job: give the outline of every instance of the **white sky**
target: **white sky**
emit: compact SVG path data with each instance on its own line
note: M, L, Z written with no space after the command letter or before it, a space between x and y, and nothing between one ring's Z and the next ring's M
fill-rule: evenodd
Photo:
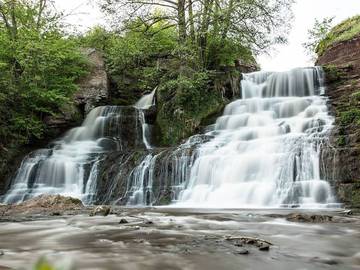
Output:
M263 70L269 70L278 71L290 69L295 67L308 66L313 65L301 44L307 40L307 32L313 25L315 18L322 19L325 17L335 16L335 24L347 18L360 13L360 0L297 0L293 7L295 18L293 26L289 38L289 44L277 47L275 51L270 56L264 55L257 58ZM83 31L95 25L104 24L103 14L99 10L96 4L97 0L56 0L56 4L58 8L64 10L68 13L74 10L75 15L69 17L69 22L76 25L79 30Z

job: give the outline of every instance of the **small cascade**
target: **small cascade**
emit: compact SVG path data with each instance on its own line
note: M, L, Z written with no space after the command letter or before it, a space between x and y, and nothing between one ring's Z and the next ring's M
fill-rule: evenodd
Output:
M198 150L198 156L191 169L191 175L179 197L178 205L189 207L285 207L289 206L310 207L328 206L335 202L329 183L320 178L320 168L319 159L321 143L326 139L334 120L329 114L326 104L326 98L319 96L324 93L323 76L320 68L303 68L280 73L260 72L245 74L242 83L242 98L231 103L226 107L223 116L218 118L213 129L209 134L214 135L214 139L202 145Z
M155 88L151 93L143 96L135 105L136 108L139 109L139 116L140 122L142 126L143 142L147 149L151 149L152 147L150 143L150 137L151 133L149 124L146 123L144 111L150 108L155 105L155 96L157 88Z
M137 129L138 115L137 109L130 107L108 106L104 106L96 108L89 113L81 126L70 130L64 137L56 141L47 149L41 149L33 152L24 159L13 180L10 189L3 199L4 203L9 203L20 202L33 197L43 194L58 194L70 196L82 199L86 203L91 203L95 198L99 170L106 153L114 151L124 151L129 147L137 147L140 143L142 146L142 131Z

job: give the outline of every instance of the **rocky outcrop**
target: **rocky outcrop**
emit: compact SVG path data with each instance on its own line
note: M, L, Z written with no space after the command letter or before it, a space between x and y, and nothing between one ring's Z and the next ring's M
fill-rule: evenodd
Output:
M90 48L82 50L89 60L91 66L91 70L89 75L84 78L79 84L80 88L78 92L75 95L74 100L77 105L84 108L84 112L87 113L92 109L104 102L109 98L109 85L104 59L102 54L94 49Z
M360 35L351 40L338 43L329 48L318 60L317 64L323 66L326 73L327 93L332 112L335 117L335 126L332 131L329 141L322 151L322 160L323 166L322 171L324 178L329 179L332 183L336 191L338 197L346 206L354 208L360 208Z
M352 66L356 68L356 69L360 69L360 35L350 40L344 41L345 42L336 43L329 48L318 58L317 63L319 65L333 65L338 67L345 66Z

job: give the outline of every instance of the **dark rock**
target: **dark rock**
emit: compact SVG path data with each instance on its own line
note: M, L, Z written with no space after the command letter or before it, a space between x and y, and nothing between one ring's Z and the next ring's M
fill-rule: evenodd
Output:
M143 223L146 225L154 225L154 222L150 220L148 220Z
M3 256L5 254L4 251L0 250L0 256Z
M270 250L270 246L267 244L262 244L259 246L259 250L262 251L269 251Z
M125 224L130 223L124 218L122 218L119 222L119 224Z
M103 206L98 206L94 208L94 209L90 214L90 216L105 216L109 215L111 210L110 206L106 206L102 205Z
M235 254L244 255L248 255L249 253L249 251L245 249L240 249L236 251Z

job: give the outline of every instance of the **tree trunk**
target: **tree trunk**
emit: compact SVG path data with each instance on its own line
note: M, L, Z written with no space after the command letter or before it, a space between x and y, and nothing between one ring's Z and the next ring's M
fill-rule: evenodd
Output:
M178 11L177 9L178 15L178 22L179 40L180 44L183 44L186 40L186 24L185 5L185 0L178 0Z
M189 1L188 6L189 4L188 11L190 27L190 34L191 40L193 44L196 42L195 32L194 19L193 11L193 7L192 4L193 6L192 0L187 0Z

